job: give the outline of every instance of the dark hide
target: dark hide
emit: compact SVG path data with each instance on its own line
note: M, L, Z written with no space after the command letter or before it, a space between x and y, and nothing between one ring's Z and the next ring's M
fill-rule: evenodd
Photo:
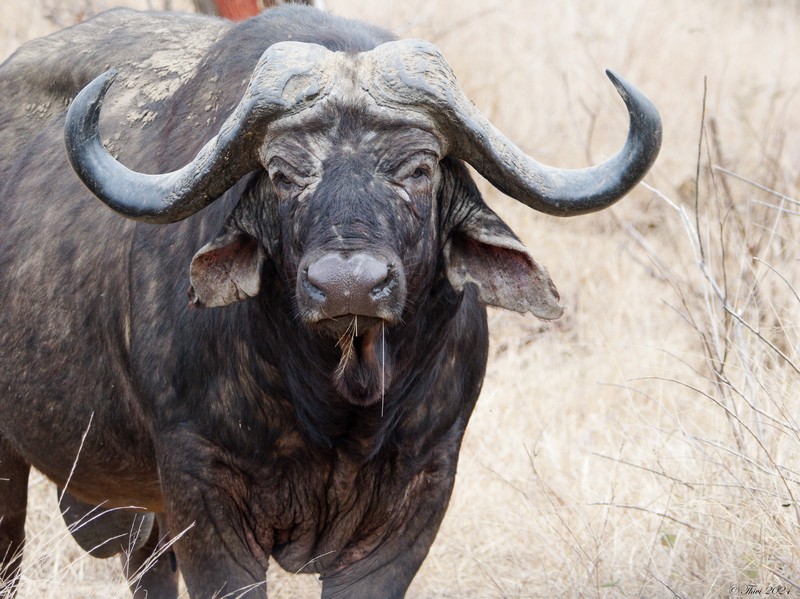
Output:
M433 541L452 491L460 442L484 378L488 341L484 303L525 309L530 295L555 314L557 296L544 270L533 262L505 224L487 208L462 164L444 156L420 158L413 168L405 164L372 165L365 132L401 141L405 132L365 121L357 106L341 107L329 117L337 126L318 135L356 148L351 156L333 152L324 159L325 177L304 202L292 202L292 182L262 168L249 174L210 207L176 225L148 225L122 219L96 201L76 178L63 153L64 112L75 93L110 65L121 72L102 109L101 130L106 144L126 166L141 172L164 173L188 163L236 105L258 58L270 44L286 39L315 42L334 50L361 51L392 38L385 31L308 9L286 7L236 25L213 18L114 11L50 37L27 44L0 67L0 516L0 556L6 555L6 583L14 578L22 545L28 468L34 465L81 503L164 514L155 530L178 538L173 549L192 598L243 590L261 597L270 554L287 570L320 573L325 597L402 597ZM317 323L297 298L304 261L333 246L344 252L369 251L389 261L384 287L400 298L377 306L387 314L358 326L349 336L337 323ZM174 569L164 559L143 583L151 597L175 596ZM333 225L342 225L347 233L326 238ZM144 548L154 552L159 540L152 534Z

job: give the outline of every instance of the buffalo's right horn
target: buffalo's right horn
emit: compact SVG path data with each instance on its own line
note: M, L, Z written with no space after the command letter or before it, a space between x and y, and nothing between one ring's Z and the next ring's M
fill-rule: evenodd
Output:
M65 122L65 139L68 158L77 174L90 191L110 207L126 217L152 223L170 223L186 218L214 201L244 175L258 166L257 147L267 126L277 117L299 111L323 96L328 88L324 64L330 53L319 45L294 42L283 42L272 46L259 59L244 96L234 111L223 124L218 135L209 141L188 165L170 173L153 175L135 172L120 164L105 148L100 139L98 125L100 110L106 93L116 76L115 70L107 71L87 85L72 102Z
M468 162L496 187L508 195L539 211L558 216L568 216L593 212L607 207L622 197L636 185L651 167L659 152L662 134L661 120L653 103L634 86L608 71L609 76L626 103L630 116L629 136L621 151L605 163L587 169L563 169L546 166L529 157L500 132L478 111L461 90L451 69L436 47L427 42L416 40L402 40L384 44L373 50L373 72L370 91L379 103L424 111L444 133L450 145L448 153Z

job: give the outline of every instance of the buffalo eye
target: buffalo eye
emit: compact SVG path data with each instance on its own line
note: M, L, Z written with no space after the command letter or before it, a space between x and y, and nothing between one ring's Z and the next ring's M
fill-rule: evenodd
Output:
M424 192L429 184L432 177L432 165L427 162L413 164L400 173L399 182L402 186L408 188L408 190L417 193Z
M411 169L406 176L405 179L415 185L425 182L431 178L432 170L432 166L427 162L419 164L415 168Z
M278 192L291 193L297 186L295 182L288 176L285 173L278 171L272 177L273 184Z
M427 164L422 163L408 170L400 183L401 195L407 202L412 202L412 198L422 199L430 195L431 190L432 174L431 167Z
M389 176L398 194L406 203L411 204L429 199L431 195L434 176L438 163L438 156L432 152L424 151L418 151L407 155L400 161L393 166Z

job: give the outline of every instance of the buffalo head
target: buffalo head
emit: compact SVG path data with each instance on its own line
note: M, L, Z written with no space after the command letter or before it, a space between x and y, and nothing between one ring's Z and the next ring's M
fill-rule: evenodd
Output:
M484 204L460 160L466 161L500 190L539 211L560 216L583 214L607 207L628 192L650 168L660 147L661 125L656 108L638 90L615 75L608 73L629 108L631 129L625 146L612 160L582 171L547 167L530 158L491 125L463 94L452 72L436 48L420 40L391 41L364 53L336 53L314 44L284 41L265 50L241 101L219 131L186 167L168 174L150 175L133 172L116 161L100 143L98 121L101 103L116 74L108 72L89 84L73 101L66 123L67 151L74 169L92 192L113 209L127 217L154 223L170 223L187 217L218 198L249 172L262 173L255 184L261 192L243 198L222 234L196 254L190 269L192 302L205 306L220 306L260 294L265 260L275 260L294 294L294 310L304 326L338 339L343 353L336 377L350 382L339 386L343 395L360 404L372 403L380 393L349 370L363 368L391 377L385 344L385 329L398 326L424 298L435 278L444 275L455 290L474 283L480 301L549 319L561 316L557 293L546 272L531 257L509 228Z

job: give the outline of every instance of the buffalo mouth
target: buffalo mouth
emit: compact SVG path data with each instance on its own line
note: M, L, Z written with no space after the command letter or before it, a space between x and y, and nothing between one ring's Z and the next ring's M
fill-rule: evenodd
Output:
M372 316L352 314L348 314L339 316L324 318L313 323L313 327L323 334L341 339L348 337L363 337L367 332L376 327L385 326L389 324L386 320L376 316Z
M378 317L348 314L318 321L315 326L325 333L335 337L340 356L338 364L332 373L331 381L338 394L351 403L360 406L368 406L384 401L392 376L392 361L387 343L388 322Z

